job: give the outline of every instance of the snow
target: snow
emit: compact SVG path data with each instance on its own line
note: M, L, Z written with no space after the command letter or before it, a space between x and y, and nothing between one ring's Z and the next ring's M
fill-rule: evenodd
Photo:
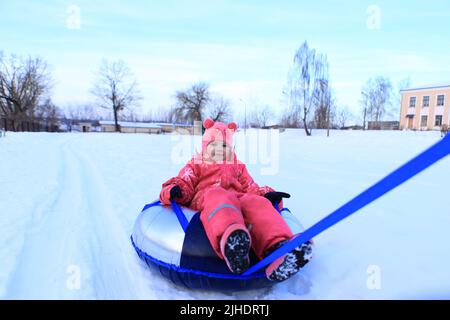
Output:
M450 174L450 158L445 159L327 231L315 238L314 259L298 274L291 279L272 288L231 294L188 290L174 285L155 272L147 269L134 252L129 239L135 218L144 205L156 199L162 183L177 173L199 142L198 137L192 142L188 136L100 133L8 133L0 141L0 299L292 299L345 299L450 298L450 213L448 201ZM314 131L312 137L305 137L302 130L287 130L280 134L279 157L274 158L276 170L267 170L267 163L242 156L255 180L262 185L266 184L292 195L285 203L307 228L411 158L440 139L439 132L333 131L328 139L323 131ZM247 155L241 140L237 139L236 146L239 155ZM247 130L247 136L258 135L259 131ZM180 155L179 145L189 149Z

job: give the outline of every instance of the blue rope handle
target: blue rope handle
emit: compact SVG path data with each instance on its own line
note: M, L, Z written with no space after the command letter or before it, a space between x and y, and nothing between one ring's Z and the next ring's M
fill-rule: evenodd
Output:
M140 211L142 212L146 210L151 207L156 206L161 204L162 203L158 200L157 200L153 202L145 205L143 209Z
M280 247L271 254L254 265L241 275L247 276L270 264L270 263L304 243L357 211L372 202L416 175L446 156L450 153L450 134L447 134L443 139L400 167L378 182L324 218L308 229Z
M276 210L280 213L281 213L281 211L279 205L280 203L279 202L275 202L274 206Z
M171 201L171 205L177 217L180 224L184 231L185 232L186 232L189 222L183 212L179 205L173 200L169 200Z
M170 199L172 208L175 213L180 224L184 231L185 233L189 223L189 222L183 212L179 205L175 201L171 200ZM141 212L142 212L153 206L161 205L161 201L157 200L153 202L145 205Z

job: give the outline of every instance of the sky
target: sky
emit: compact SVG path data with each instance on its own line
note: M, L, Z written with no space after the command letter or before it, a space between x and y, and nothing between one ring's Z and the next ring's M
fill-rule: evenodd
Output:
M145 113L173 105L175 92L200 81L209 83L212 91L229 99L236 117L241 117L244 107L269 105L280 114L286 105L283 93L295 53L304 41L319 52L326 54L330 65L330 79L338 105L347 107L355 114L359 114L361 88L370 77L387 76L395 86L403 79L410 78L413 85L450 81L450 4L449 0L435 1L344 1L303 1L198 0L188 1L14 1L0 0L0 51L7 55L40 56L48 62L53 79L52 97L55 103L62 108L93 103L92 90L102 58L111 61L122 59L134 73L143 99L139 111Z

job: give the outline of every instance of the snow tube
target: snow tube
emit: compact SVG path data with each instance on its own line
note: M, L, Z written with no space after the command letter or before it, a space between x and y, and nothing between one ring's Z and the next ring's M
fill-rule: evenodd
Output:
M264 269L247 276L232 274L228 269L225 262L216 255L208 239L200 219L200 213L184 207L178 213L173 210L171 206L163 206L158 200L145 206L136 221L131 239L132 244L140 258L150 267L157 270L165 277L169 279L174 283L192 289L231 291L248 290L272 286L274 282L268 280L265 276ZM295 235L304 230L301 224L287 208L283 208L280 213ZM251 251L250 256L252 265L260 260ZM180 213L184 215L181 219Z

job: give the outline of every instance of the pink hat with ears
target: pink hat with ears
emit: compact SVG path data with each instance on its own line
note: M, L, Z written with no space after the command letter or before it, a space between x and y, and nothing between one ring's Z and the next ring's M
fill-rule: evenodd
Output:
M223 141L227 143L230 147L233 146L233 137L237 129L237 124L233 122L229 123L230 124L225 124L221 122L216 122L209 118L204 120L203 125L206 129L203 135L202 140L202 152L205 151L208 144L214 141Z

